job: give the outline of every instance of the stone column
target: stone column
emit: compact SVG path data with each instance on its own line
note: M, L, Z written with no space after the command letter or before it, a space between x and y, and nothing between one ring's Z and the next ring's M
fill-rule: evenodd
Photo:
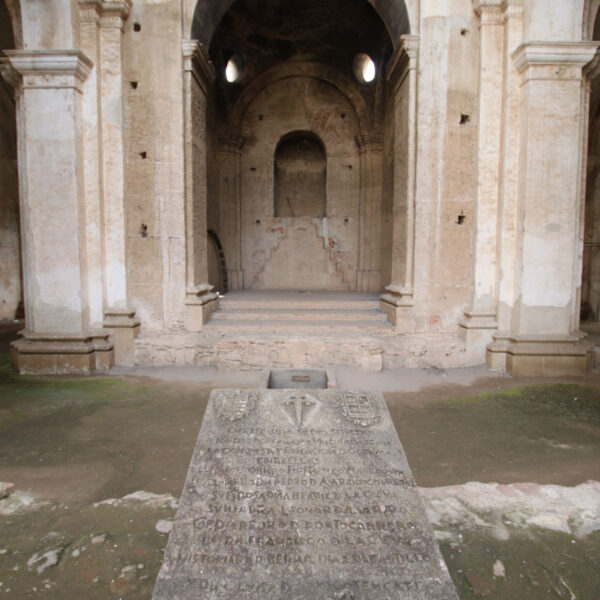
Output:
M357 275L357 291L376 292L381 290L381 250L382 182L382 166L383 132L371 131L362 133L356 136L356 142L359 148L360 156L360 203L359 226L359 257Z
M497 234L499 179L502 123L504 18L503 0L473 0L473 8L480 18L479 94L478 151L474 249L473 296L469 310L465 312L465 319L460 324L460 333L466 345L466 365L478 364L485 362L486 346L492 339L492 334L497 328L496 314L497 294Z
M123 24L130 14L131 0L102 0L100 18L99 42L100 46L100 116L102 149L101 174L103 193L104 294L104 328L111 333L115 343L115 363L125 365L133 365L134 341L138 334L140 323L135 317L135 311L129 306L127 284L126 235L126 217L124 199L125 182L124 177L123 108L122 45Z
M585 159L586 118L583 114L585 95L584 67L595 55L599 43L581 42L529 42L519 45L512 56L521 79L520 122L520 145L518 171L517 212L519 225L516 262L522 266L515 273L515 302L512 311L510 332L499 347L493 343L488 346L488 364L504 363L510 373L518 375L557 375L583 373L587 367L587 345L583 344L574 315L579 299L575 278L580 265L582 248L580 230L582 169Z
M417 124L417 65L419 40L418 36L404 35L391 58L387 73L387 77L394 99L394 181L392 216L393 243L391 274L391 283L385 288L386 292L380 297L380 306L399 332L409 332L414 330L414 261L415 227L416 140Z
M100 70L101 62L99 38L99 25L102 0L80 0L80 19L81 49L91 60L93 64L89 75L83 83L82 116L84 135L83 143L86 222L86 235L88 302L91 327L102 328L104 319L103 227L103 195L100 168L103 154L102 150L100 124L100 104L99 100L100 88Z
M23 77L17 99L21 220L23 256L26 329L12 347L13 366L21 373L88 373L96 369L110 366L113 356L112 347L106 335L91 333L89 321L85 227L85 195L83 178L82 127L82 85L89 73L91 61L78 50L52 51L31 50L19 51L6 51L12 67Z
M221 235L221 240L225 254L228 278L228 290L243 290L243 274L241 256L241 187L240 164L240 152L244 142L243 138L231 136L220 139L219 154L219 192Z
M498 350L506 347L510 333L512 318L512 311L515 301L515 289L516 279L514 274L518 268L517 253L518 213L517 209L518 195L520 98L520 76L510 55L523 40L523 0L507 0L504 4L504 67L501 157L501 176L499 189L498 236L498 266L496 270L498 295L497 312L498 331L493 334L494 343L488 345L487 360L492 368L506 369L506 354L502 352L490 353L489 348L493 346Z
M183 45L184 109L185 210L186 228L186 293L184 319L184 327L189 331L200 331L209 318L211 313L218 308L218 295L212 292L212 287L208 282L207 245L207 180L206 105L208 91L215 77L214 68L204 47L195 40L184 40Z

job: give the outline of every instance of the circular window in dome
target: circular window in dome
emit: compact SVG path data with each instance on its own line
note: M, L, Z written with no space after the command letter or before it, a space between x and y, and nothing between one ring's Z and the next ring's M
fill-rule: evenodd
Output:
M225 77L228 83L234 83L238 81L242 78L245 73L246 69L246 62L242 55L236 54L231 57L227 63L225 70Z
M376 78L376 65L369 55L362 53L358 53L354 59L353 66L355 75L359 82L365 84L370 83Z

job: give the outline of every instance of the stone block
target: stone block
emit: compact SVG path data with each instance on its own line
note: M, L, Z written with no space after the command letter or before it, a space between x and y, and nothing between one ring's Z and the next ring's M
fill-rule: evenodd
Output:
M434 537L403 450L381 394L327 390L215 390L211 393L152 600L188 600L201 598L247 600L331 599L344 600L454 600L458 598Z

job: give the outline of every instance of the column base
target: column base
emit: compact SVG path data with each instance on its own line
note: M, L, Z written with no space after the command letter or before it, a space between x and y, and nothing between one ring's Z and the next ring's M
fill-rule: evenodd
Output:
M357 291L364 292L376 292L381 290L381 270L357 270Z
M398 333L410 333L415 331L414 302L412 291L404 291L397 286L391 285L385 288L388 293L385 293L380 296L380 309L385 312L389 320L395 327Z
M219 295L211 291L213 287L205 283L204 285L198 286L193 290L187 292L185 301L184 314L184 327L187 331L196 332L201 331L205 323L209 320L211 315L219 306Z
M134 366L134 342L138 335L140 330L140 323L139 319L135 318L135 312L128 309L110 309L105 312L103 326L110 334L114 343L114 364L122 366Z
M494 341L487 346L486 361L490 368L505 370L510 374L516 376L548 377L557 376L575 376L584 374L591 368L591 345L582 341L581 335L547 336L524 335L516 336L504 332L500 332L494 336Z
M108 333L100 332L77 336L68 336L41 334L37 334L24 329L20 334L22 338L11 343L11 360L12 366L19 374L28 375L71 374L89 374L108 370L114 363L114 348Z
M495 313L489 313L465 312L465 319L459 323L459 333L461 338L465 343L465 366L471 366L486 363L486 348L492 339L493 333L497 330L498 326Z

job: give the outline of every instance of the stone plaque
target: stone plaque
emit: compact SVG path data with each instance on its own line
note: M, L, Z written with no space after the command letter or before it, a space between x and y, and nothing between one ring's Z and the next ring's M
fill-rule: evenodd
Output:
M215 390L211 394L152 600L419 600L458 599L432 532L401 445L382 396L377 393L316 390Z

